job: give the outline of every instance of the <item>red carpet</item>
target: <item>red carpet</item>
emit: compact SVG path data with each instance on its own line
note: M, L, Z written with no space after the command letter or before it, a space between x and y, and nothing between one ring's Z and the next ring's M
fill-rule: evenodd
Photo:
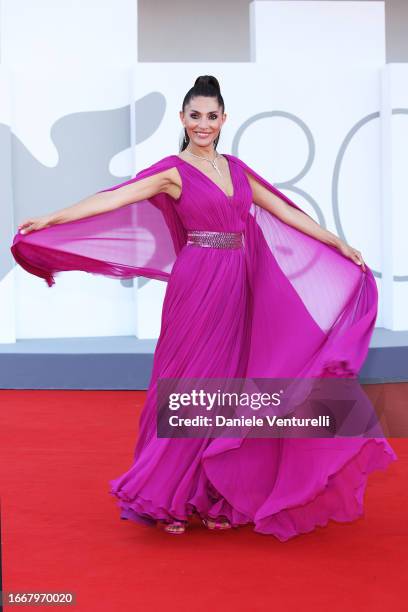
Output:
M249 526L228 532L209 532L195 523L184 536L169 535L156 528L151 528L120 520L116 501L108 492L108 482L130 467L137 430L137 422L145 395L145 391L14 391L0 390L0 428L1 448L0 466L4 591L71 591L76 593L77 605L57 608L83 612L140 610L155 611L297 611L307 609L330 611L406 610L408 557L408 441L404 439L389 440L400 459L384 471L370 475L365 500L365 517L351 524L330 523L325 527L282 544L273 537L254 533Z

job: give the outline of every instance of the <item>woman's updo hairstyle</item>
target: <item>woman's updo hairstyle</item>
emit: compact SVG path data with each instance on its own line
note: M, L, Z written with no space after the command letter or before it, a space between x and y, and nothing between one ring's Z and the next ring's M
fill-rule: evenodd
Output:
M192 88L188 91L183 100L182 109L185 113L185 108L192 98L198 96L213 97L217 98L218 104L222 109L222 113L226 112L223 98L221 94L219 82L216 77L209 75L198 76ZM185 128L184 130L183 139L180 147L180 151L184 150L188 145L190 140ZM219 133L217 137L214 141L214 148L216 148L220 135Z

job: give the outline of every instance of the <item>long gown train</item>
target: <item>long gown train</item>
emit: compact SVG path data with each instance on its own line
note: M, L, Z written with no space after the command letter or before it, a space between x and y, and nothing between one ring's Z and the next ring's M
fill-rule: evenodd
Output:
M395 453L385 438L236 438L157 438L156 423L157 382L159 378L262 378L327 376L356 377L366 356L377 313L377 288L370 267L365 272L335 249L291 227L252 201L249 173L279 198L301 210L296 204L237 157L226 154L234 190L229 197L208 176L178 156L172 154L138 173L134 178L103 191L111 190L174 166L182 178L182 194L177 201L164 193L114 211L15 237L11 249L17 262L30 272L41 277L52 287L56 272L75 269L113 277L143 276L167 281L158 341L132 465L125 473L110 481L109 492L117 498L121 517L149 524L173 518L185 519L195 512L205 516L226 516L234 526L252 523L256 532L273 535L282 542L330 521L349 522L363 515L363 501L368 475L397 459ZM200 230L244 233L244 245L238 249L200 247L186 243L187 230Z

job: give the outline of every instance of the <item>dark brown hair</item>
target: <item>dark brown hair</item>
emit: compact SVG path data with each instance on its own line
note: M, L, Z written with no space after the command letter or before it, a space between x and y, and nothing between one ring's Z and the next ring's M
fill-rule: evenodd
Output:
M216 77L209 75L203 75L198 77L197 78L193 86L186 94L183 101L182 108L183 112L185 112L185 108L192 98L198 96L213 97L217 98L218 104L222 109L222 113L226 112L223 98L221 94L219 82ZM189 137L185 128L184 130L184 136L180 147L180 151L184 150L189 145ZM214 141L214 148L216 148L220 135L219 133L217 137Z

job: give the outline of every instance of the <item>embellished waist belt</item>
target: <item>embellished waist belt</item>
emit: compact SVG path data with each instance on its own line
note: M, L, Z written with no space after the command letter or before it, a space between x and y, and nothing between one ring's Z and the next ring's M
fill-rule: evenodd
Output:
M243 232L223 232L199 230L187 230L187 244L192 244L203 247L224 248L240 248L243 244Z

